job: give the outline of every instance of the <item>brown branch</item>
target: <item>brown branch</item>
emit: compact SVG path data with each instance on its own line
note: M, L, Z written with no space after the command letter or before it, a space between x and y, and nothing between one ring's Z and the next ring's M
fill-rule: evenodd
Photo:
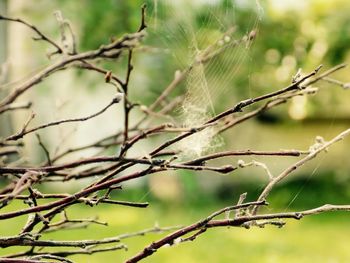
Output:
M149 203L145 202L139 203L141 202L135 202L125 201L115 200L104 198L99 200L99 203L112 204L134 207L145 208L149 206ZM35 198L38 199L56 199L65 198L71 196L68 194L44 194L40 193L37 191L35 191ZM94 205L97 200L93 198L81 198L77 199L77 202L85 203L88 205ZM17 195L13 197L15 198L13 199L23 200L27 200L32 196L26 195ZM3 198L9 196L1 193L0 198Z
M330 78L328 77L324 77L322 80L332 84L335 84L343 88L344 89L349 89L350 87L350 83L345 83L336 79Z
M95 71L101 73L105 76L108 74L110 74L109 77L111 79L107 80L106 78L106 82L111 82L109 81L113 80L119 84L121 87L123 83L117 76L116 76L110 71L104 69L96 66L91 63L85 62L87 61L83 61L79 64L77 64L77 67L89 70Z
M301 87L306 80L307 80L318 73L322 66L322 65L318 66L315 70L301 78L301 79L282 89L269 93L253 98L247 99L240 102L230 109L215 116L206 123L212 123L217 121L225 117L234 113L240 112L246 107L255 103L281 95L291 91L300 90L298 89L303 89L306 87Z
M66 54L77 54L76 42L76 38L71 25L69 21L68 20L63 18L61 11L58 10L54 12L54 14L55 16L60 28L61 40L63 46L65 50L67 50ZM72 45L71 50L71 52L68 51L69 46L67 42L66 30L67 28L71 36Z
M68 219L64 210L64 218L60 221L55 223L49 224L47 224L47 228L43 229L40 233L46 233L58 231L63 229L65 230L70 229L85 228L92 224L95 224L107 226L108 224L105 222L98 221L95 217L95 219L86 218L82 219Z
M56 43L41 32L38 28L31 24L21 19L17 18L12 18L1 15L0 16L0 20L2 20L16 22L20 23L28 27L34 31L35 33L39 35L39 38L32 38L35 40L42 40L47 42L56 48L56 51L51 54L51 55L55 54L59 54L63 53L63 51L61 47Z
M51 252L50 255L53 256L66 257L74 255L91 255L96 253L112 251L120 250L122 249L126 250L129 248L124 244L119 244L121 245L111 246L113 247L95 248L88 248L76 250L63 251ZM40 253L31 253L34 254L39 254L40 256Z
M126 261L126 263L134 263L140 261L156 252L157 250L165 245L171 245L177 242L183 242L180 238L192 232L199 231L191 237L195 237L206 232L203 229L232 226L238 227L243 226L247 227L246 223L262 220L285 219L296 219L298 220L305 216L334 211L350 211L350 205L326 205L316 208L298 212L293 212L269 214L255 215L240 216L233 219L228 219L212 220L216 216L223 213L228 210L237 210L243 208L238 205L228 208L222 209L203 220L197 222L168 235L165 237L151 244L134 256ZM257 205L265 205L266 203L258 203L247 203L242 205L250 204L248 206ZM188 241L185 237L184 241ZM282 225L278 224L279 228Z
M246 195L242 194L237 204L219 210L191 225L180 229L151 244L127 262L136 262L147 257L165 245L170 245L180 242L192 241L206 232L208 228L224 226L263 226L267 224L283 226L283 222L278 219L289 218L299 219L304 216L331 211L350 211L350 206L327 205L305 211L269 214L257 214L258 208L267 204L265 200L274 186L329 146L350 134L350 128L328 142L320 142L306 151L261 151L243 150L218 152L186 161L178 161L176 152L163 152L164 149L211 126L215 126L217 133L221 132L285 102L294 97L316 91L309 86L321 79L327 80L327 76L345 67L344 63L316 76L320 68L302 77L299 72L293 77L292 84L279 90L238 102L232 107L196 127L177 127L165 124L152 126L153 117L158 117L169 112L180 101L181 97L173 99L168 98L173 89L182 81L197 63L206 63L227 49L245 42L249 44L256 35L255 29L241 39L220 47L216 43L199 52L187 69L176 73L173 80L149 108L129 101L128 95L131 74L133 69L132 61L134 49L145 35L143 31L146 27L146 6L141 8L141 21L138 31L97 49L77 54L75 44L75 36L69 23L58 15L58 19L62 30L61 36L64 43L67 28L72 36L72 51L68 53L66 44L63 49L47 38L35 27L22 20L5 17L0 15L0 19L21 23L32 29L39 35L38 39L46 41L58 49L55 53L67 52L65 56L22 83L0 102L0 114L7 111L30 107L30 105L16 105L12 103L23 93L56 72L74 66L104 74L105 81L116 86L118 92L124 93L124 130L84 146L69 149L51 159L47 149L38 135L39 144L44 151L48 160L46 165L26 165L10 160L1 164L0 172L9 182L0 193L0 206L8 204L12 199L23 200L29 207L2 213L0 219L16 218L22 215L29 215L28 220L22 229L20 235L0 238L0 247L21 246L28 246L29 250L12 255L12 257L27 257L14 262L33 262L44 259L64 261L63 257L79 254L89 254L126 248L125 244L103 248L103 244L110 244L134 236L141 236L150 232L162 232L170 229L156 227L133 233L128 233L115 237L98 240L79 240L75 241L41 240L41 236L48 232L71 228L84 227L92 223L107 224L93 219L71 219L64 213L69 206L79 203L94 206L103 203L145 208L149 203L112 200L109 195L116 189L121 189L123 183L158 172L183 169L198 171L204 170L222 173L229 173L240 167L256 165L266 170L269 176L269 182L256 202L244 203ZM218 166L208 166L205 162L220 158L246 155L273 156L301 156L301 160L289 167L275 178L265 164L254 161L247 163L239 160L237 167L230 165ZM72 179L79 180L97 175L102 177L93 178L91 184L71 194L42 194L33 188L34 184L53 182L65 182ZM126 158L129 149L142 139L158 134L168 134L181 131L180 135L166 141L149 153L132 158ZM125 80L121 80L111 72L90 63L93 59L112 59L120 56L127 52L127 64ZM119 102L119 97L99 112L84 118L57 121L27 129L34 115L26 122L20 132L4 140L17 140L28 134L38 130L68 122L82 122L101 114L113 104ZM73 161L56 164L57 160L69 153L95 147L101 150L90 157ZM137 105L146 115L138 122L131 127L130 111ZM40 253L35 247L76 247L81 249ZM237 117L232 114L240 112L245 108L260 102L266 103L259 108ZM106 153L109 147L121 145L120 156L99 156ZM2 149L0 156L12 154L9 150ZM62 212L64 216L59 222L53 220ZM8 142L0 141L0 147L10 146ZM345 83L333 82L345 88ZM137 164L138 171L130 171ZM234 211L234 217L230 218L230 211ZM20 147L20 144L12 144L13 147ZM225 219L216 219L225 214Z
M206 161L220 158L230 156L248 156L252 155L263 156L289 156L298 157L301 155L306 154L309 152L295 150L291 150L271 151L264 151L244 150L241 150L237 151L228 151L211 154L183 163L183 164L188 165L196 165L201 164Z
M289 167L277 176L272 179L267 185L262 192L259 197L258 200L262 200L266 199L269 194L272 190L274 186L282 180L289 176L290 174L314 158L321 152L326 150L335 143L343 139L350 134L350 129L348 129L339 134L329 141L324 143L317 148L310 151L310 153L300 160L294 164ZM252 211L253 215L257 213L258 207L254 207Z
M18 154L19 152L19 150L15 147L9 147L8 149L4 149L0 151L0 157L2 156L6 156L14 154Z
M97 141L86 145L74 148L70 148L63 152L57 155L53 158L52 157L52 162L55 162L68 154L79 151L85 150L91 148L107 148L108 146L117 145L122 143L121 141L117 141L118 137L119 137L123 134L121 132L111 135L108 136ZM111 141L110 140L114 141L111 143L106 143L107 141Z
M167 169L166 167L153 168L153 163L150 167L144 170L138 171L131 174L112 179L95 184L78 192L73 195L68 196L56 201L38 206L7 213L0 214L0 219L6 219L16 217L21 215L43 211L48 210L53 208L55 209L43 216L46 218L60 211L65 207L71 204L76 203L79 198L83 197L100 190L105 189L123 182L132 180L146 175L163 171ZM206 170L206 169L224 173L232 171L237 168L231 166L227 166L220 168L215 168L198 166L198 167L189 166L185 166L167 165L171 168L183 169L198 170ZM162 163L159 164L161 167Z
M4 258L0 258L0 262L7 263L54 263L51 261L34 260L28 259L14 259L3 257Z
M22 104L10 104L5 106L0 110L0 114L2 114L8 111L12 111L22 109L29 109L32 105L32 103L30 102Z
M309 86L313 84L322 79L323 79L337 71L338 71L347 67L347 64L343 63L338 65L337 65L332 68L328 70L316 77L307 81L305 84L305 86Z
M120 161L120 157L110 156L98 156L100 157L96 157L88 158L76 161L53 166L33 167L0 167L0 174L7 173L24 173L28 171L47 172L53 172L81 166L93 163L110 162L115 162ZM144 163L147 161L139 161Z
M108 204L115 204L119 205L132 207L145 208L149 206L149 203L145 202L142 203L138 202L122 201L107 199L102 199L100 202Z
M21 235L17 236L13 236L5 237L0 238L0 247L5 248L11 246L28 246L51 247L76 247L85 248L89 246L93 246L98 245L116 243L122 240L138 236L143 236L149 233L161 233L180 228L178 227L165 227L163 228L156 226L155 227L136 232L123 234L118 236L108 238L104 238L99 240L79 240L75 241L68 240L70 241L64 240L37 240L35 236L29 235L25 233Z
M12 189L8 189L10 192L3 196L0 200L0 208L1 208L5 206L18 195L22 192L30 187L35 182L39 180L40 176L37 172L32 171L28 171L21 177L16 181L12 182L14 183Z
M51 259L64 263L75 263L72 261L67 259L56 255L48 254L42 254L38 255L29 257L32 259L40 259L38 260L45 259Z
M45 154L47 161L47 162L49 165L50 167L52 164L49 151L48 150L42 141L40 135L38 134L36 134L37 139L40 146L43 150Z
M52 157L52 162L55 162L68 154L79 151L85 150L91 148L107 148L111 146L121 145L123 143L122 139L118 139L123 135L122 131L112 135L110 135L95 142L88 144L87 145L74 148L71 148L59 154L53 158ZM130 131L137 134L130 136L129 141L134 139L136 137L141 137L138 139L143 139L143 134L149 130L153 129L157 129L158 126L144 130L139 130L129 129L129 133L130 135ZM175 154L174 151L165 151L158 155L159 156L170 155ZM153 133L149 133L148 136L151 134ZM0 144L1 146L1 141Z
M17 140L24 137L24 136L28 134L45 128L59 125L64 123L81 122L86 121L104 113L108 108L117 103L119 103L120 99L119 97L115 97L109 104L99 111L91 115L85 117L79 118L66 119L48 123L43 125L38 126L27 130L26 126L19 132L6 138L5 140Z
M32 87L40 82L47 77L61 69L62 69L71 64L78 61L89 60L101 57L114 57L118 54L120 54L122 50L129 49L136 45L143 37L145 35L141 32L126 35L120 39L106 45L102 45L98 49L81 53L67 57L49 66L43 70L26 81L14 90L6 97L0 102L0 112L3 108L3 107L11 103L16 100L19 96Z
M179 83L185 79L186 75L190 72L191 68L192 67L190 67L185 70L181 72L182 71L176 71L174 75L174 79L172 81L164 90L160 95L153 103L153 104L149 106L149 108L151 111L156 109L155 108L177 87Z
M231 210L235 210L249 207L253 205L266 205L266 201L262 201L258 202L254 202L228 207L215 212L206 218L199 221L189 226L180 229L155 242L145 248L139 253L133 257L126 261L126 263L132 263L137 262L151 255L157 251L157 250L165 245L170 245L174 244L175 240L187 234L201 229L207 225L212 219L225 212Z
M12 246L26 246L49 247L77 247L84 248L88 246L94 245L111 244L109 243L121 242L119 237L106 238L99 240L80 240L76 241L56 240L37 240L36 238L26 234L23 234L19 236L4 237L0 238L0 247L4 248Z
M124 145L128 139L129 123L129 113L131 109L131 106L128 100L128 87L130 79L131 72L133 69L133 65L131 64L133 51L131 50L133 49L129 49L128 54L128 59L126 76L125 81L122 85L122 87L124 94Z
M135 163L140 164L157 165L161 165L163 161L152 160L145 158L122 158L114 156L99 156L97 157L86 158L80 160L62 164L58 165L38 167L0 167L0 174L7 173L24 173L28 171L45 172L54 172L71 168L80 167L80 166L95 163L116 162L120 162L120 164L129 163L133 164Z
M146 15L146 11L147 5L145 4L144 3L141 7L141 21L140 26L138 30L138 32L140 32L146 28L147 28L146 21L145 22Z
M284 103L288 100L292 98L297 96L312 95L316 93L318 89L307 87L306 88L300 91L291 93L284 94L277 97L268 101L263 105L255 110L254 110L243 115L235 118L232 117L226 120L224 120L224 125L220 127L217 131L218 134L223 132L233 127L234 126L239 124L258 115L263 113L268 110Z
M165 170L165 168L152 168L152 166L144 170L138 171L131 174L112 179L107 181L90 187L82 190L74 194L56 201L38 206L28 208L6 213L0 214L0 220L5 219L13 218L22 215L48 210L55 208L54 210L46 214L45 217L49 217L53 213L57 213L58 211L62 211L62 208L74 203L80 198L88 195L97 191L108 188L114 185L117 185L123 182L142 177L148 174L156 173Z
M77 250L61 251L51 252L47 255L53 256L68 257L66 256L81 254L92 254L100 252L112 251L122 249L127 249L127 246L123 244L117 246L102 248L94 248L91 246L83 249ZM153 228L147 229L140 231L132 233L128 233L120 235L119 238L121 240L133 237L139 236L143 236L149 233L161 233L170 231L181 228L179 227L162 227L156 226ZM22 253L20 254L8 255L7 258L14 257L22 256L26 255L26 253ZM38 255L38 257L43 256L43 254L38 252L31 252L30 255L35 256L33 255Z
M199 165L191 165L173 164L169 164L164 166L167 167L175 169L175 170L180 169L190 170L197 171L212 171L225 174L228 173L229 173L237 169L238 168L231 165L225 165L221 167L214 167Z
M217 40L213 44L209 46L202 52L196 56L192 64L182 71L179 70L175 71L173 80L171 82L163 91L159 96L148 108L149 112L155 110L170 94L187 76L192 70L194 66L198 64L202 64L206 63L226 50L226 49L231 48L231 49L237 46L243 42L248 42L253 40L247 37L249 36L245 36L239 40L233 41L218 49L213 51L214 47L217 47ZM147 119L148 115L145 115L134 127L138 127ZM225 36L234 32L236 28L231 28L223 34Z
M142 139L146 138L148 135L159 132L160 131L169 126L168 124L163 124L150 129L149 129L145 131L141 131L141 133L140 134L135 136L131 139L127 141L125 141L121 149L120 154L121 157L124 156L128 149L129 149L137 142Z
M227 116L228 116L234 113L240 112L246 107L261 101L275 97L286 93L292 91L299 90L301 85L308 79L313 76L317 74L321 67L320 65L319 67L296 82L282 89L253 98L241 101L231 108L215 116L203 124L203 126L182 134L172 139L167 141L152 151L149 156L151 156L168 147L173 144L182 140L192 135L205 129L209 124L213 124Z
M245 216L241 216L241 217L229 220L216 220L208 223L207 226L209 228L215 227L230 226L240 226L245 223L249 222L253 222L259 220L285 219L294 219L299 220L306 216L310 215L314 215L322 213L337 211L350 211L350 205L335 205L328 204L315 208L298 212L290 212L270 214L251 215Z
M219 127L217 133L219 134L233 127L234 126L239 124L247 120L259 115L272 108L286 102L286 99L281 99L279 98L275 100L271 100L267 102L262 106L257 109L247 113L241 116L237 117L226 120L223 126Z

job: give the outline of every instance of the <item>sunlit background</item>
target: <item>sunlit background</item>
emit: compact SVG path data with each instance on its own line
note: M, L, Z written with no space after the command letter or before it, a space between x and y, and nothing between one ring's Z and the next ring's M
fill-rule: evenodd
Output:
M130 86L130 97L141 104L149 105L173 79L175 72L189 66L197 51L217 37L219 31L235 26L233 37L240 39L254 30L256 37L253 42L228 52L222 60L214 61L203 74L208 84L208 92L199 103L208 102L208 114L222 111L240 100L270 92L288 85L299 69L306 74L323 63L323 71L350 60L350 2L346 0L269 0L247 0L225 1L217 0L169 1L155 0L147 2L148 35L143 45L135 53L134 70ZM248 191L248 200L254 200L267 182L267 178L262 168L254 167L223 176L211 173L194 173L186 171L169 172L125 185L119 197L129 200L151 202L150 207L144 210L133 208L113 208L101 205L93 210L80 205L67 210L72 217L95 214L102 220L110 222L108 227L100 226L54 234L51 238L70 239L82 238L89 239L110 236L151 227L155 224L164 226L189 224L222 207L236 203L240 194ZM347 247L350 227L348 214L336 213L306 218L299 222L290 221L282 230L272 227L251 230L230 228L211 230L194 242L162 249L144 262L350 262L350 251ZM293 149L308 150L318 135L328 140L350 125L350 90L335 84L324 81L317 83L318 92L316 96L299 97L225 133L205 150L242 149L267 150ZM140 7L143 1L135 0L83 0L79 1L57 0L0 0L0 13L24 19L59 41L59 28L53 12L60 10L65 19L69 20L76 35L79 51L93 49L138 28L140 20ZM348 139L336 145L301 169L285 183L278 186L269 198L271 212L305 209L328 203L345 204L350 202L350 166L348 150L350 143ZM31 125L37 125L62 118L86 116L105 106L115 94L115 89L104 82L103 76L73 68L55 74L24 94L20 101L33 101L33 109L38 115ZM46 54L51 50L44 42L32 41L33 33L20 24L0 22L1 97L28 77L51 63ZM101 116L85 123L44 130L40 134L53 155L71 147L80 146L116 132L122 128L121 106L109 110ZM130 239L127 243L130 250L71 257L78 262L121 262L160 236L155 233L144 237ZM0 135L4 137L20 129L30 113L24 111L12 116L2 114L0 120ZM273 174L277 174L296 160L291 158L246 157L245 162L254 160L266 163ZM23 149L30 163L39 163L46 158L33 135L24 139L27 146ZM22 225L17 221L0 222L0 235L13 235ZM124 59L103 64L105 68L119 75L124 73L125 63ZM331 76L345 83L350 82L349 67ZM94 149L67 156L77 158L97 153ZM136 151L142 155L148 152L150 145L140 144ZM72 183L69 189L52 186L63 191L72 191L77 186ZM175 110L172 116L181 122L180 110ZM174 29L180 20L185 31L181 32ZM173 96L185 91L186 85L180 86ZM0 254L8 254L14 250L4 249ZM133 118L141 117L141 112L135 111ZM116 153L118 149L110 148L108 154ZM227 161L236 165L237 159Z

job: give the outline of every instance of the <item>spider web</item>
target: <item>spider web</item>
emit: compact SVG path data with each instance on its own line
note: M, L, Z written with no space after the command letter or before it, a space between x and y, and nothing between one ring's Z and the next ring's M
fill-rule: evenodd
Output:
M250 32L257 31L264 12L259 0L253 1L235 0L194 0L190 1L180 0L173 1L169 0L153 0L153 4L150 25L148 32L158 35L159 45L171 58L175 69L184 70L191 67L184 84L186 94L178 111L181 126L189 128L199 126L218 112L222 103L223 98L231 100L232 104L236 101L234 80L240 73L243 64L249 60L253 41L244 41L244 34L249 37ZM216 136L215 127L210 127L178 143L177 148L182 151L184 158L202 155L214 150L223 144L223 140ZM287 212L303 191L305 187L321 166L324 156L317 161L313 170L304 183L285 206ZM236 10L246 5L254 5L250 10L251 14L248 22L242 23ZM209 59L203 61L207 56Z
M172 60L178 69L182 70L189 69L188 73L184 82L185 90L185 96L178 110L181 126L187 128L198 127L213 116L221 105L222 97L230 98L232 104L236 99L233 91L235 78L239 72L242 65L248 59L252 43L249 32L256 32L262 15L262 9L258 1L254 2L256 10L249 19L248 25L242 26L237 18L237 9L242 1L235 1L203 0L189 1L179 0L175 1L165 0L154 0L149 30L150 34L156 35L160 40L159 47L171 55ZM175 146L186 156L199 156L218 147L223 143L222 139L215 135L215 127L209 127L180 142Z

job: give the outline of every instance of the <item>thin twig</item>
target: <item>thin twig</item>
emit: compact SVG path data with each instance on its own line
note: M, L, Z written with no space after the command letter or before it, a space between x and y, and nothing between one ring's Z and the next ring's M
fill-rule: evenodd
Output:
M289 156L298 157L301 155L309 153L305 151L293 150L269 151L265 151L245 150L239 150L237 151L228 151L211 154L183 163L183 164L190 165L200 164L206 161L220 158L230 156L248 156L252 155L259 156Z
M126 35L120 39L113 42L107 45L101 45L101 47L95 50L85 52L70 56L63 59L54 63L38 73L23 83L18 87L14 90L6 97L0 102L0 111L7 105L11 103L17 99L20 95L52 74L65 67L72 64L77 61L90 60L101 57L114 57L118 54L120 54L122 50L131 48L138 44L139 41L144 37L144 33L140 32L135 33Z
M296 82L282 89L253 98L241 101L231 108L215 116L209 120L204 123L202 127L199 127L188 132L182 134L172 139L167 141L152 151L149 156L151 156L168 147L173 144L182 140L192 135L205 129L209 123L210 124L215 123L220 120L227 116L231 115L234 113L240 112L246 107L253 104L264 100L269 99L288 92L300 89L300 85L304 82L309 78L317 74L321 67L320 65L313 71L300 79Z
M38 28L31 24L21 19L17 18L5 17L7 16L0 15L0 20L4 20L8 21L17 22L22 24L28 27L34 31L35 33L39 35L39 38L32 38L35 40L42 40L47 42L56 48L56 51L51 54L51 55L55 54L59 54L63 53L63 51L61 47L56 43L41 32Z
M64 123L81 122L86 121L95 117L105 112L108 108L117 103L119 103L120 99L119 97L115 97L109 104L99 111L91 115L85 117L79 118L66 119L52 122L29 129L28 130L26 129L28 125L27 125L18 133L10 136L5 139L6 140L17 140L24 137L24 136L28 134L45 128L59 125Z
M170 234L163 238L153 243L146 247L140 252L125 262L129 263L133 263L138 262L151 255L157 251L160 248L166 245L171 245L175 243L180 238L191 232L198 231L193 237L195 237L206 232L200 229L206 229L220 227L234 226L238 227L242 226L246 226L245 224L249 222L254 222L260 220L267 220L282 219L287 218L300 220L304 216L313 215L333 211L350 211L350 205L326 205L312 209L298 212L293 212L269 214L255 215L249 215L237 217L233 219L227 219L211 220L216 216L223 213L228 209L235 210L242 208L242 207L238 205L229 208L225 208L214 213L210 216L204 219ZM250 206L255 205L265 205L265 203L257 203L253 204L248 205ZM177 242L183 242L182 238ZM187 241L186 237L183 241ZM280 227L280 224L277 225Z
M348 129L339 134L329 141L324 143L324 144L310 152L310 153L300 160L294 164L290 166L285 170L277 176L272 179L267 185L262 192L259 197L258 200L262 200L266 199L269 194L272 190L275 185L288 176L293 172L305 164L309 161L314 158L320 153L324 151L337 142L344 139L344 138L350 134L350 129ZM253 215L257 213L258 207L254 207L252 211Z
M49 151L48 150L42 141L40 135L38 134L36 134L37 139L40 146L43 150L45 154L47 161L47 162L49 165L50 167L52 164Z
M7 105L0 110L0 114L2 114L8 111L12 111L22 109L29 109L32 105L32 103L30 102L22 104L11 104Z

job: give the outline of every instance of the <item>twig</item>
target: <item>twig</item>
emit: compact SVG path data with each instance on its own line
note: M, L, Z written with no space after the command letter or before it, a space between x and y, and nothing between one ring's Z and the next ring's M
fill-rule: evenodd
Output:
M55 208L54 210L46 214L45 217L49 216L53 213L57 213L58 211L62 211L63 208L76 202L79 198L83 197L100 190L109 188L110 187L121 183L125 181L129 181L133 179L139 178L149 174L160 172L165 170L165 168L154 168L153 169L151 165L149 168L139 171L135 172L131 174L108 180L108 181L98 184L82 190L74 194L56 201L49 203L16 211L0 214L0 220L5 219L16 217L22 215L48 210Z
M43 261L39 260L23 259L10 259L12 258L2 257L4 258L0 258L0 262L7 263L52 263L52 261Z
M47 161L50 167L52 164L49 151L48 150L44 144L43 143L39 134L36 134L37 139L40 146L43 150L45 154Z
M67 259L56 255L48 254L40 254L42 255L31 256L31 259L48 259L59 260L60 262L67 263L75 263L72 261Z
M296 82L282 89L253 98L245 100L242 101L238 103L233 107L230 109L215 116L206 123L211 123L215 122L224 117L232 114L233 113L240 112L246 107L255 103L281 95L291 91L295 91L296 90L301 89L301 85L307 80L318 73L322 66L321 64L320 66L310 73L306 75Z
M110 251L123 250L121 249L127 250L127 246L125 244L122 244L114 246L99 248L88 248L76 250L63 251L53 252L50 254L54 256L65 257L73 255L85 255L83 254L91 255L97 253Z
M343 63L338 65L337 65L332 68L328 70L316 77L307 81L305 84L305 86L309 86L313 84L322 79L323 79L337 71L338 71L347 67L347 64Z
M267 165L261 162L256 161L254 160L250 162L247 163L242 160L238 160L238 166L241 168L243 168L251 166L255 166L260 167L265 171L268 176L269 180L273 180L273 176L269 169L268 169Z
M180 229L153 243L145 248L139 253L125 262L132 263L137 262L151 255L157 251L157 250L165 245L169 244L170 245L174 244L175 240L189 233L202 229L203 227L206 228L207 224L214 218L223 213L230 210L235 210L246 207L249 207L253 205L265 205L266 203L266 201L254 202L228 207L215 212L206 218L186 227ZM197 232L200 233L202 232Z
M9 147L8 149L4 149L0 151L0 157L3 156L8 156L14 154L18 154L19 152L19 150L15 147Z
M35 236L29 235L25 233L19 236L14 236L4 237L0 238L0 247L4 248L15 245L20 246L28 246L51 247L76 247L85 248L90 246L106 244L116 243L129 238L139 236L143 236L149 233L160 233L180 228L178 227L166 227L162 228L156 225L155 227L136 232L123 234L118 236L96 240L80 240L76 241L58 240L36 240Z
M145 4L144 3L141 7L141 21L140 26L138 30L138 32L140 32L146 28L147 28L146 21L145 22L146 15L146 11L147 5Z
M274 92L268 93L267 94L241 101L231 108L215 116L203 124L203 126L182 134L172 139L167 141L152 151L149 156L151 156L168 147L173 144L182 140L192 135L205 129L209 124L213 124L227 116L228 116L234 113L240 112L246 107L253 104L264 100L269 99L288 92L300 89L300 85L306 80L311 77L315 75L320 70L321 66L319 66L313 71L300 79L296 82L284 88Z
M11 136L8 137L4 140L17 140L24 137L24 136L28 134L45 128L59 125L64 123L81 122L91 119L103 113L110 107L114 104L119 103L120 99L119 97L115 97L109 104L99 111L91 115L85 117L79 118L66 119L58 121L52 122L33 128L26 130L28 129L26 129L29 123L29 121L20 132Z
M131 106L128 101L128 88L131 72L133 69L133 67L131 63L132 59L132 55L133 53L131 49L129 49L128 53L128 57L127 70L126 77L124 83L123 82L122 87L124 94L124 145L128 139L129 123L129 113L131 109Z
M162 130L167 127L169 127L169 124L163 124L147 130L146 131L142 131L140 134L135 136L131 139L127 141L125 141L121 149L120 153L120 157L124 156L128 149L130 149L134 144L140 140L145 138L149 135L153 133L156 133Z
M216 216L225 212L227 208L218 211L205 219L176 231L157 241L144 248L143 250L125 262L129 263L133 263L138 262L143 259L153 254L160 248L168 244L171 245L179 238L185 235L194 231L199 231L194 235L196 237L206 231L200 231L204 226L204 229L219 227L235 226L236 227L243 226L247 226L245 224L249 222L254 222L260 220L270 220L287 218L300 220L304 216L312 215L322 213L333 211L350 211L350 205L325 205L320 207L308 210L297 212L277 213L273 214L251 215L241 216L233 219L211 220ZM237 210L242 207L238 206L231 207L231 210ZM265 205L267 203L262 203L259 205ZM251 205L258 205L260 204L256 203ZM280 227L281 223L276 226ZM181 238L178 242L182 242Z
M62 212L63 216L62 220L55 223L53 223L47 224L47 228L42 230L41 233L45 232L45 233L57 231L63 229L70 229L81 228L86 227L92 224L95 224L107 226L108 225L106 222L98 221L97 218L71 219L69 219L65 211Z
M248 156L252 155L261 156L289 156L298 157L301 155L309 153L305 151L293 150L269 151L265 151L245 150L240 150L238 151L228 151L211 154L183 163L184 164L189 165L193 165L200 164L206 161L220 158L230 156Z
M16 181L12 188L10 193L6 194L5 196L0 199L0 208L1 208L5 206L18 195L22 192L27 189L35 182L40 178L40 174L36 172L32 171L28 171L20 178Z
M137 44L143 37L145 33L139 32L135 33L126 35L120 39L113 42L107 45L103 45L98 49L81 53L67 57L49 66L23 83L18 87L14 90L6 97L0 102L0 112L3 108L3 107L11 103L16 100L19 96L29 89L35 85L39 83L44 79L54 73L77 61L89 60L94 59L100 57L114 57L121 53L121 51L125 49L129 49Z
M35 40L42 40L47 42L56 48L56 51L51 54L51 55L55 54L59 54L63 53L63 51L61 47L52 40L42 33L38 28L31 24L21 19L17 18L12 18L1 15L0 16L0 20L4 20L8 21L17 22L22 24L28 27L33 30L33 31L39 35L39 38L32 38Z
M111 80L113 80L117 82L121 87L123 83L117 76L116 76L110 71L104 69L96 66L91 63L86 62L88 61L83 61L79 64L77 64L77 67L89 70L95 71L101 73L105 76L109 73L111 75L109 76L110 80L108 82ZM107 80L106 81L107 83Z
M136 202L124 201L108 199L104 198L104 199L99 200L99 203L112 204L134 207L145 208L149 206L149 203L145 202ZM71 196L68 194L44 194L40 193L37 191L35 191L35 198L38 199L56 199L65 198ZM92 198L80 198L76 201L78 202L85 203L89 205L93 205L96 200ZM17 195L13 198L15 199L22 200L27 200L31 197L28 195ZM0 197L1 198L8 196L7 194L1 194Z
M71 25L69 21L63 18L61 11L58 10L54 12L54 14L58 23L59 23L60 28L61 40L63 46L67 51L68 54L77 54L76 43L75 35L72 29ZM68 28L69 31L72 39L72 48L71 46L72 51L70 53L68 50L69 46L67 42L67 37L65 33L65 29Z
M350 87L350 83L348 82L349 83L345 83L341 81L327 77L325 77L321 80L323 80L330 83L335 84L343 88L344 89L349 89Z
M317 156L319 153L327 149L335 143L343 139L350 134L350 129L348 129L339 134L329 141L324 143L324 144L310 152L309 154L294 164L289 167L277 176L272 179L267 185L262 192L259 197L258 200L262 200L266 199L266 198L272 190L275 185L288 176L293 172L306 163ZM254 207L252 211L252 214L256 214L258 209L258 207Z
M12 111L22 109L29 109L32 105L32 103L30 102L22 104L13 104L7 105L0 110L0 114L2 114L8 111Z

